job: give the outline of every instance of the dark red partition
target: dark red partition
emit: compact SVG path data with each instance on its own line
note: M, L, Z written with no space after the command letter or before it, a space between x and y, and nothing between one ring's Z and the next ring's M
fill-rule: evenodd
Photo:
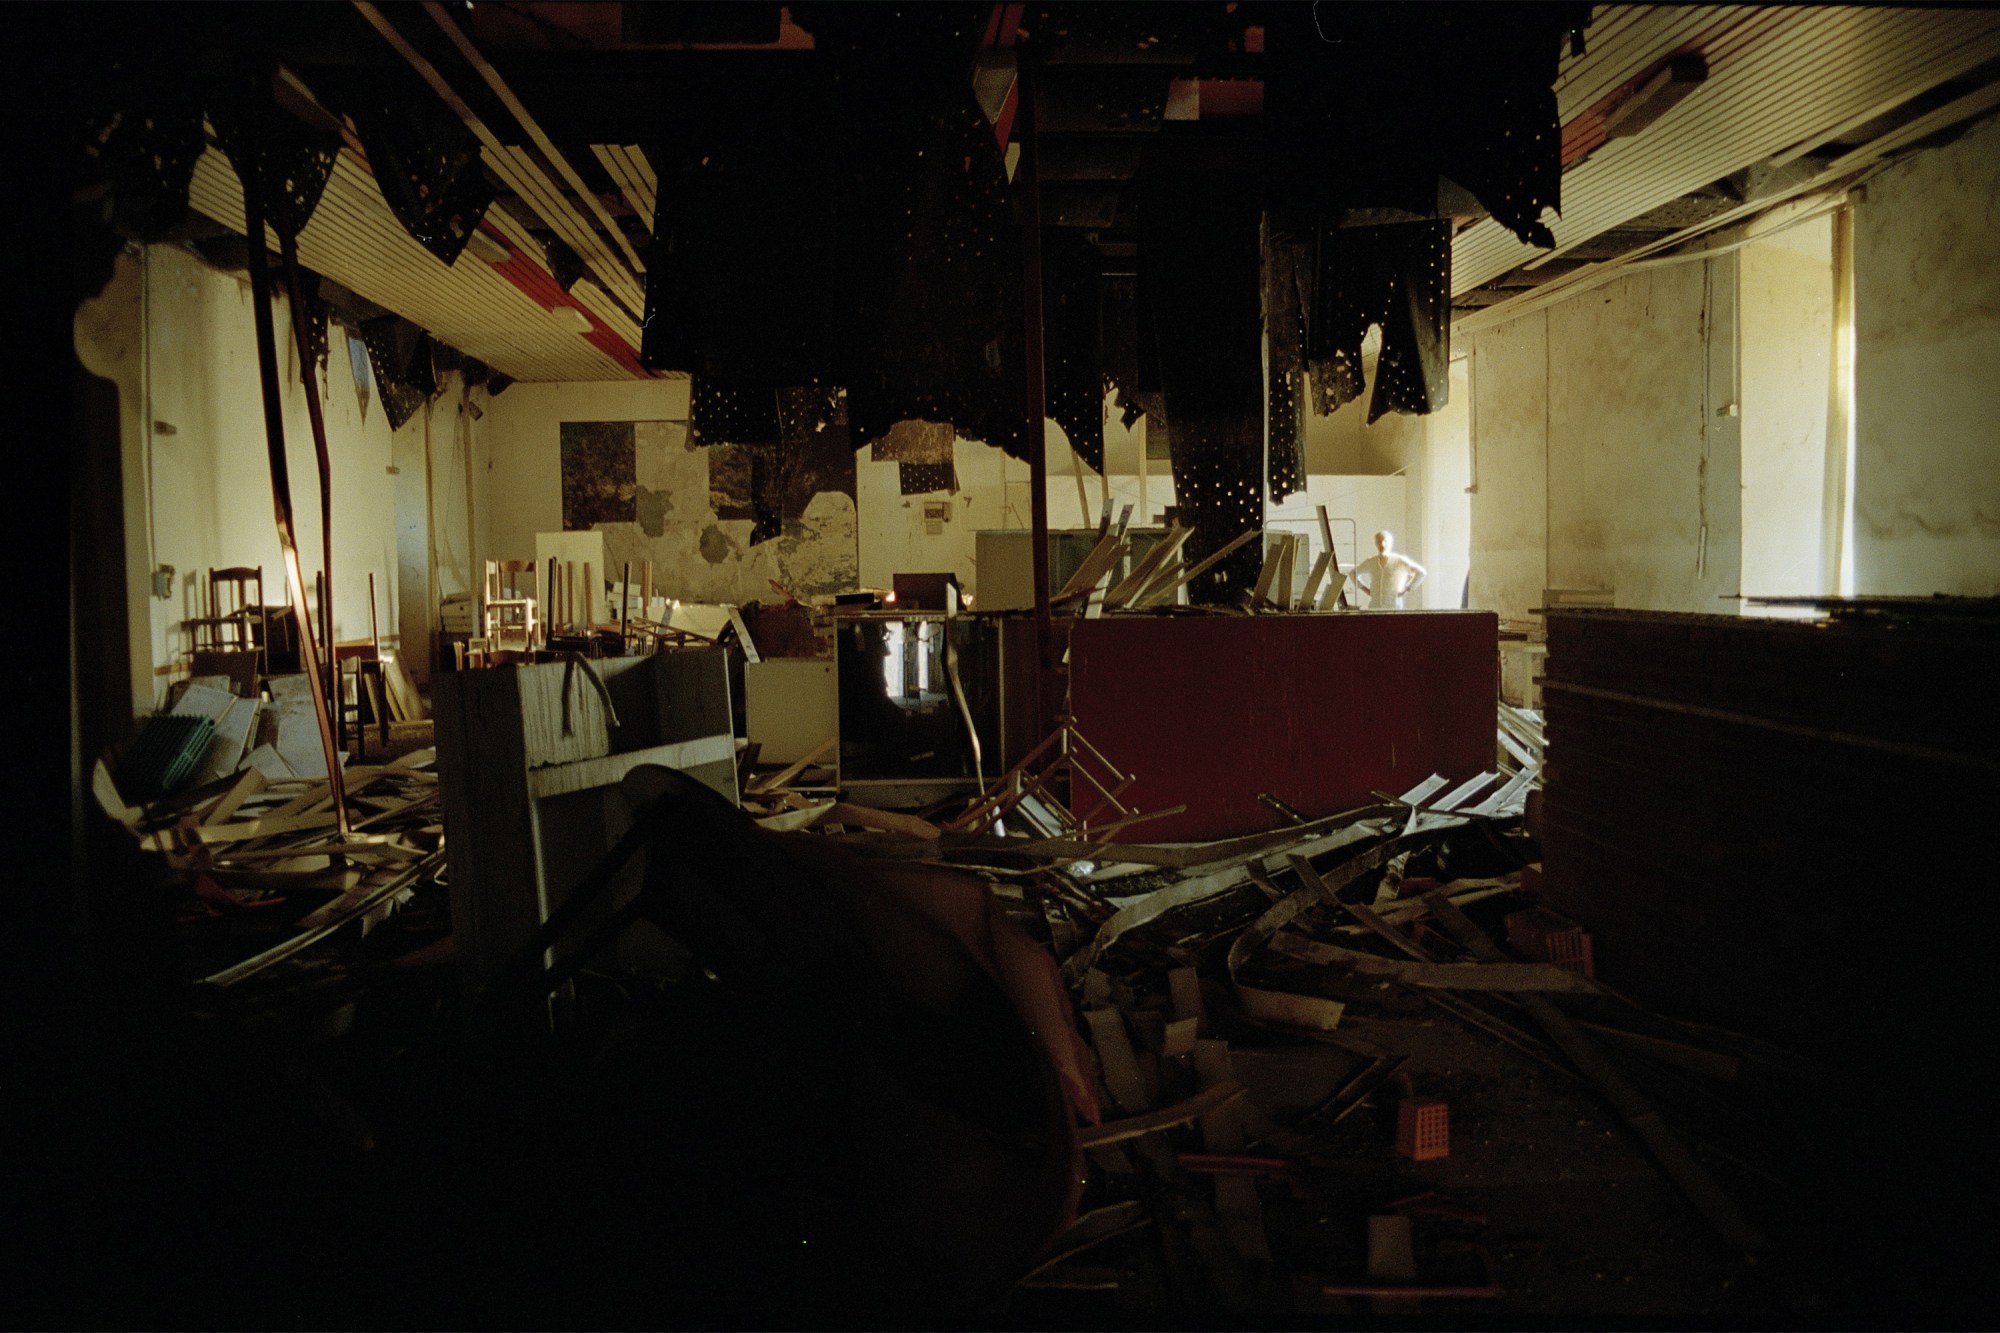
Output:
M1436 771L1455 782L1494 767L1498 623L1491 612L1447 611L1201 618L1108 618L1075 622L1070 639L1070 704L1076 725L1108 760L1138 779L1124 799L1142 811L1186 803L1187 812L1140 824L1129 837L1148 841L1213 839L1279 827L1282 819L1257 799L1266 791L1315 818L1365 804L1372 789L1402 792Z

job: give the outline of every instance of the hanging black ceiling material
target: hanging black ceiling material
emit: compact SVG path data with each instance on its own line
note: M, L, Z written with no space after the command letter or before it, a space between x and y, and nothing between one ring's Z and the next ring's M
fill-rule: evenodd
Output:
M1095 471L1104 472L1104 412L1105 380L1100 343L1100 256L1095 246L1078 233L1058 230L1046 234L1042 251L1044 356L1047 414L1063 429L1073 451Z
M312 373L323 375L327 369L330 353L330 308L321 295L321 279L317 274L302 268L298 271L300 288L297 294L305 316L303 327Z
M120 237L144 243L167 239L187 220L190 183L205 145L201 92L183 71L164 72L156 66L135 67L128 64L111 68L81 94L86 114L78 129L80 158L77 188L95 185L108 190L102 197L101 214Z
M453 265L494 200L494 189L483 168L479 144L464 124L433 94L401 67L330 71L315 78L321 91L352 118L383 200L408 234L444 263Z
M699 376L692 379L690 395L690 441L696 445L709 446L729 444L776 444L781 439L777 389L754 384L746 385Z
M534 233L540 243L552 277L563 292L570 292L578 281L587 275L588 269L582 258L570 247L552 233Z
M857 477L855 454L847 427L845 391L830 386L814 385L781 389L776 396L780 439L762 475L753 472L753 494L757 507L757 524L751 538L752 545L782 534L785 524L799 523L814 496L824 491L854 496Z
M1400 278L1383 316L1383 339L1368 416L1371 424L1389 411L1426 415L1440 410L1448 401L1450 346L1450 227L1445 221L1411 224L1401 228Z
M394 315L364 322L360 329L391 429L398 429L419 410L436 390L437 382L432 360L432 336L408 321Z
M815 60L785 64L787 80L728 103L731 115L710 108L661 129L649 150L660 179L641 363L747 389L821 383L845 386L852 439L864 445L903 419L950 423L963 438L984 440L1020 457L1025 447L1016 401L1021 348L1019 244L999 146L971 91L969 71L988 8L976 5L933 5L893 11L874 6L794 5L793 19L816 36ZM721 428L772 434L760 405L756 424Z
M831 87L823 77L805 79L777 96L777 107L744 108L744 118L717 122L696 118L646 148L659 180L653 240L647 259L646 317L639 355L645 366L773 388L825 379L831 373L842 258L839 254L840 147L822 120ZM787 133L775 112L792 114L798 131ZM817 90L819 107L803 94Z
M711 488L718 518L752 519L751 546L785 535L788 526L799 523L815 496L825 491L852 497L856 482L856 465L845 422L844 393L828 386L806 386L763 392L774 403L777 438L766 442L709 445Z
M1187 558L1191 564L1264 523L1264 379L1260 285L1260 212L1253 178L1227 168L1162 170L1141 179L1139 273L1143 304L1149 309L1166 409L1172 424L1172 467L1177 505L1191 533ZM1191 602L1234 603L1252 586L1262 559L1256 543L1249 543L1189 586Z
M323 192L341 144L338 134L310 126L278 109L268 91L269 79L260 79L257 88L270 104L261 109L263 130L253 152L245 155L240 114L228 99L215 99L207 112L216 129L218 144L240 176L248 169L256 170L269 207L268 224L281 235L296 238L309 222Z
M1317 409L1330 410L1361 395L1361 346L1371 325L1381 327L1382 343L1368 419L1371 424L1389 411L1427 414L1444 405L1448 391L1450 224L1443 219L1362 227L1321 227L1307 326L1306 352L1314 375Z
M1158 65L1179 66L1240 51L1244 27L1257 21L1243 5L1177 3L1168 5L1106 4L1098 0L1069 1L1035 6L1024 25L1049 51L1045 59L1050 67L1079 63L1095 65Z
M1100 281L1100 342L1103 368L1121 415L1121 424L1129 430L1143 413L1148 447L1154 457L1167 446L1171 436L1158 381L1158 358L1149 319L1145 315L1136 275L1107 275Z
M625 42L647 44L694 43L727 43L766 44L780 40L783 11L781 4L736 0L729 3L704 3L699 0L681 0L673 4L620 4L621 37Z
M1305 411L1304 374L1305 311L1308 300L1312 228L1294 212L1267 214L1263 248L1263 281L1267 344L1268 396L1267 481L1273 501L1303 490L1308 482L1304 449Z
M1021 245L1001 156L990 126L966 83L949 111L930 126L922 146L900 164L907 170L900 182L892 180L885 227L852 267L858 282L847 297L853 321L841 347L844 365L835 378L849 389L849 419L857 444L869 442L906 418L952 423L959 438L989 443L1018 458L1025 456L1025 427L1018 406L1023 360Z
M1449 181L1461 186L1525 243L1552 248L1554 238L1541 220L1544 209L1560 210L1560 131L1553 88L1564 37L1589 21L1588 4L1433 4L1274 5L1268 12L1265 124L1272 202L1359 214L1358 221L1437 216Z
M906 496L940 492L957 492L955 465L951 463L933 465L901 462L898 466L900 493Z

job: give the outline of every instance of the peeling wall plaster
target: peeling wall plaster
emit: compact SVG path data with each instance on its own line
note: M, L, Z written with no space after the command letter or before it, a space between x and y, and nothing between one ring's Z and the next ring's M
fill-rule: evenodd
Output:
M486 531L492 558L529 558L536 533L562 529L560 429L564 421L633 421L637 487L635 521L596 524L605 535L606 578L616 580L628 561L636 583L642 561L652 560L655 595L711 604L774 600L773 581L804 599L853 589L859 579L856 510L853 497L821 491L775 539L751 546L754 520L718 518L710 495L710 451L688 443L688 380L602 384L516 384L493 403L480 423L494 478Z

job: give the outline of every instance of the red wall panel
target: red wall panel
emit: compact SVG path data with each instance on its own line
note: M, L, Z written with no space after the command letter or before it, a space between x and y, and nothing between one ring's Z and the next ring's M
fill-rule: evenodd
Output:
M1137 779L1124 800L1141 811L1187 804L1187 812L1139 824L1128 836L1149 841L1214 839L1274 828L1284 822L1256 798L1267 791L1315 818L1368 803L1371 789L1403 791L1435 772L1457 782L1494 766L1498 626L1493 613L1450 611L1201 618L1107 618L1075 622L1070 639L1070 707L1077 726L1106 758Z

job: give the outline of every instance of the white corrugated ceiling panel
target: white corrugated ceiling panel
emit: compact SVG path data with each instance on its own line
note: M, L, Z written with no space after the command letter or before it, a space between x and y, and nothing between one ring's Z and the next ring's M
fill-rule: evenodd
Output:
M2000 12L1902 7L1851 8L1815 7L1742 8L1732 25L1701 42L1712 68L1707 82L1640 135L1606 143L1563 176L1563 216L1550 222L1559 248L1580 243L1681 196L1800 144L1823 137L2000 55ZM1467 229L1454 242L1453 291L1464 292L1544 255L1489 219ZM1637 62L1643 68L1677 49L1670 40ZM1704 18L1713 33L1716 10L1668 11Z
M657 182L650 164L639 145L591 145L593 154L611 177L628 203L650 232L654 231Z
M520 381L601 381L634 379L637 375L579 336L571 314L545 308L469 250L449 267L409 236L388 208L366 166L345 151L338 158L317 210L298 240L300 262L372 302L407 318L453 347ZM226 156L211 147L197 165L189 199L197 210L240 233L245 231L240 183ZM498 207L488 214L513 244L541 268L533 245ZM638 329L630 319L612 328L636 348Z

